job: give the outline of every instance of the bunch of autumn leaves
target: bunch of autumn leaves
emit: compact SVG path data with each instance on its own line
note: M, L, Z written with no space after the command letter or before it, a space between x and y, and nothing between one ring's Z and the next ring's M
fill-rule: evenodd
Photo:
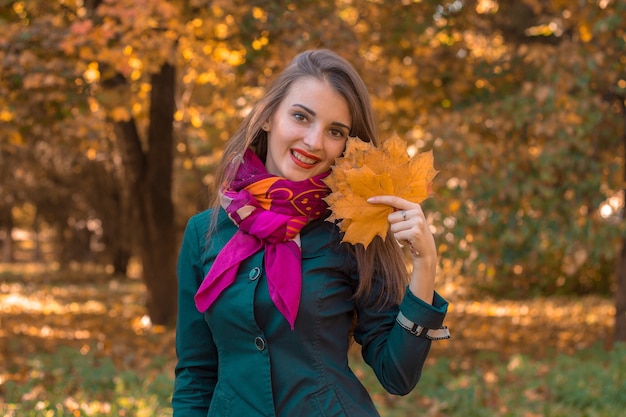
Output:
M390 206L370 204L366 201L369 197L381 195L394 195L419 204L432 194L432 181L437 172L434 168L434 160L432 151L419 153L412 157L408 155L405 141L395 136L383 142L378 148L357 138L350 138L347 143L344 156L337 159L331 174L323 180L331 190L331 194L325 199L332 213L328 221L340 220L338 226L343 233L343 241L355 244L359 243L367 247L377 235L385 239L389 225L386 217L395 210Z

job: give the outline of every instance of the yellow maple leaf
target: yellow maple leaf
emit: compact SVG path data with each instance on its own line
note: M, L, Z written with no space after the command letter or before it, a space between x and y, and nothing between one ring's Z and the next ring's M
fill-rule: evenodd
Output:
M432 151L420 153L411 158L407 153L405 142L396 135L387 140L378 148L357 138L350 138L347 143L344 156L337 159L330 175L323 180L333 192L325 199L331 211L330 221L339 221L338 226L344 234L342 241L354 244L360 243L367 247L377 235L385 240L389 226L387 216L393 212L393 207L371 204L366 201L369 197L381 195L393 195L419 204L432 194L432 181L437 173L433 166L434 160Z

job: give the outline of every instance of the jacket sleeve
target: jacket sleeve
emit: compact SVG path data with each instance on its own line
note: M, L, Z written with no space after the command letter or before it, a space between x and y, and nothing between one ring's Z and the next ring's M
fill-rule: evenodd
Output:
M432 305L424 302L414 295L407 287L404 298L400 305L395 305L382 308L376 307L366 301L357 304L358 323L354 335L355 339L362 347L362 354L365 361L373 370L381 384L388 392L398 395L406 395L415 387L421 376L422 369L428 355L432 341L425 337L426 330L420 336L416 336L395 321L399 311L410 320L427 329L436 329L440 328L446 313L448 304L439 294L435 293ZM373 295L377 293L374 287Z
M205 241L202 234L206 232L206 227L202 227L198 230L198 215L191 218L186 227L179 255L177 268L178 284L178 312L176 330L176 345L177 363L175 369L175 385L172 399L173 413L174 417L206 417L209 408L217 378L217 353L210 330L204 319L203 314L197 310L194 301L194 296L204 277L202 265L202 253Z

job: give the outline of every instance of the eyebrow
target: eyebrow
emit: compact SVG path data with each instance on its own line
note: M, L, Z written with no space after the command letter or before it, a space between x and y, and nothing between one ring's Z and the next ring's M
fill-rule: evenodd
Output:
M316 116L317 114L316 112L306 106L301 104L296 103L291 106L293 107L299 107L301 108L312 115L312 116ZM351 127L343 123L337 121L333 121L331 125L335 125L346 128L349 132L351 131Z

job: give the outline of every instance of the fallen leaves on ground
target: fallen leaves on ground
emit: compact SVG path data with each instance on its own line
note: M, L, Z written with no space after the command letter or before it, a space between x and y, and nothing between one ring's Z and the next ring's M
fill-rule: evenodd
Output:
M567 297L537 298L530 300L456 300L451 303L447 319L453 335L452 339L445 341L433 349L437 355L465 358L460 365L470 367L476 356L483 356L491 354L495 358L506 361L516 355L523 354L538 359L555 353L570 354L601 342L606 348L612 344L615 308L611 300L595 296L586 296L581 298Z
M0 273L0 360L3 365L0 369L0 404L2 396L2 383L11 380L19 382L28 378L31 360L39 354L56 352L61 346L72 347L84 354L90 352L111 358L118 369L140 372L154 371L152 364L155 357L162 357L168 359L167 368L173 376L174 346L174 332L161 326L152 325L144 307L146 294L145 287L139 279L116 277L100 272L86 271L58 271L37 269L37 272L20 275Z
M0 404L2 400L2 385L9 380L19 382L27 379L31 370L31 360L40 354L55 352L62 346L72 347L84 354L89 352L112 359L117 369L142 374L165 371L172 376L175 362L174 330L152 325L144 308L145 288L141 281L85 271L64 272L43 270L35 273L0 273L0 364ZM480 299L476 300L455 299L454 294L444 294L451 302L446 324L451 328L452 339L433 343L429 362L441 357L452 358L451 366L461 370L472 370L478 362L511 363L521 354L536 358L556 353L571 353L603 342L608 347L611 343L615 310L611 300L595 296L579 298L541 298L519 301ZM162 369L154 369L154 357L164 358Z

